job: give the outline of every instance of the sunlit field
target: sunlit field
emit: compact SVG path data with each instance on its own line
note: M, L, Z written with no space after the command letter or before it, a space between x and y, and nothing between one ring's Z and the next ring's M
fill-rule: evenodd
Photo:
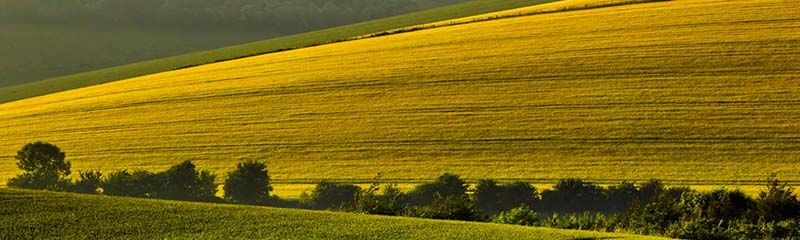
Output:
M56 193L0 189L0 201L4 204L0 212L6 217L0 218L0 235L9 239L69 239L90 237L105 239L217 239L235 236L239 239L549 239L660 239L654 237L529 227L506 225L393 217L385 217L357 214L228 205L193 203Z
M54 143L67 152L75 170L162 169L186 159L222 175L242 160L265 160L276 183L309 183L322 179L367 182L380 172L383 180L404 183L428 180L448 171L468 178L523 179L546 183L570 176L606 183L657 178L672 184L705 185L759 185L772 172L785 181L800 183L800 27L799 2L764 0L680 0L512 18L460 25L295 50L169 72L8 103L0 105L0 182L18 173L13 156L20 146L35 139Z

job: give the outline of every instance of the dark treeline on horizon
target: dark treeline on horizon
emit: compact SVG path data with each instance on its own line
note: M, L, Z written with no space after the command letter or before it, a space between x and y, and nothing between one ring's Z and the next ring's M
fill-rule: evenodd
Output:
M636 183L627 181L605 187L578 179L562 179L550 189L541 190L524 181L506 182L484 179L471 187L466 181L457 175L445 173L432 182L420 184L405 193L393 184L378 183L380 175L372 185L365 189L354 184L330 181L320 181L312 191L304 193L299 199L284 199L271 195L272 188L267 167L264 163L253 161L240 163L224 179L224 198L217 197L216 175L208 171L197 169L191 161L185 161L161 172L119 170L104 175L96 171L80 172L77 181L68 180L71 165L59 148L48 143L36 142L24 146L17 154L18 166L24 172L8 181L10 187L146 198L228 203L353 212L382 215L485 222L558 228L657 235L685 239L800 239L800 200L791 187L771 176L766 182L765 187L755 199L738 190L719 189L709 192L699 192L686 187L668 187L658 180Z
M289 33L306 31L396 15L461 2L465 0L389 0L379 1L357 0L179 0L92 0L70 1L32 0L21 1L15 0L0 0L0 22L45 22L67 24L100 24L128 25L167 28L179 28L184 31L193 29L204 30L211 28L234 28L266 30L277 33Z

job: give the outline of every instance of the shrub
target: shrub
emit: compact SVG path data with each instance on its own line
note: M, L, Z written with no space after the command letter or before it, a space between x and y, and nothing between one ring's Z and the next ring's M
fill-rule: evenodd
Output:
M454 220L471 221L483 220L477 212L467 196L442 196L440 195L435 197L433 202L429 205L407 207L405 215L407 216L424 218Z
M500 213L492 217L492 222L499 223L519 225L530 226L534 226L539 225L539 221L540 215L529 207L524 205L519 207L508 210Z
M622 227L622 219L618 214L609 215L605 215L601 213L592 213L586 212L579 214L570 214L560 215L556 213L544 221L543 224L547 227L566 229L588 230L612 232L618 231L616 230Z
M181 200L187 200L206 201L216 199L215 194L218 186L214 183L216 176L210 172L206 170L198 172L195 165L190 161L185 161L177 165L173 166L164 172L158 174L158 179L162 181L159 190L157 188L158 198Z
M311 207L317 209L342 210L350 210L355 208L354 204L358 197L361 191L360 187L347 183L340 183L329 181L323 181L318 183L310 195L308 200Z
M457 175L446 173L439 177L438 177L436 181L419 185L414 188L408 195L408 203L413 206L429 205L434 202L437 198L445 198L450 197L463 198L467 198L467 183Z
M503 185L499 185L495 180L481 180L477 184L473 193L476 209L489 216L518 207L522 206L533 207L538 198L537 190L530 183L518 181Z
M79 179L71 187L71 191L79 193L90 194L94 194L98 193L98 189L101 187L102 175L99 171L87 171L85 172L79 172Z
M70 174L71 163L65 160L66 154L60 150L57 146L47 143L42 142L28 143L20 149L15 157L18 162L17 165L24 173L8 181L8 186L11 187L33 189L43 189L59 191L66 189L69 184L65 177Z
M797 197L793 192L792 188L785 184L781 184L778 180L773 177L771 177L768 182L766 191L761 191L756 201L756 205L757 213L761 221L768 222L777 222L785 220L794 219L800 220L800 201L798 201Z
M236 169L228 174L223 187L226 199L236 202L252 204L257 204L266 203L269 199L270 193L273 189L270 183L270 178L268 173L266 164L255 161L248 161L237 164Z

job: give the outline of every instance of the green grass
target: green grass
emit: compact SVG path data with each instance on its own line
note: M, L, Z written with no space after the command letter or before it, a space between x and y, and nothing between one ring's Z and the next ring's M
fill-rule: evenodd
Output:
M36 82L13 86L0 88L0 103L8 102L73 89L89 86L180 68L276 51L284 49L290 49L339 40L387 30L490 12L550 2L556 0L475 0L469 2L372 21L273 39L217 49L146 61L67 76L53 78Z
M192 160L201 167L223 174L243 160L265 160L276 183L311 183L323 179L365 182L382 172L385 181L416 182L430 180L447 171L474 180L482 178L535 180L544 183L571 176L604 183L657 178L672 184L709 185L760 185L773 172L779 179L797 184L800 180L800 109L800 47L800 21L790 9L800 8L800 3L765 0L728 1L708 0L680 0L502 19L313 47L179 70L13 102L0 105L0 183L19 173L12 155L24 144L39 139L63 147L76 170L144 169L158 171L185 160Z
M188 239L520 239L655 239L659 238L632 235L563 230L506 225L377 216L355 214L260 207L180 202L59 193L0 189L0 238L5 239Z

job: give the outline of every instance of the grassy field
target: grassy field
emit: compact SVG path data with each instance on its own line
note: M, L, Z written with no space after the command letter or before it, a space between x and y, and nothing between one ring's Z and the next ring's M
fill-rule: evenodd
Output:
M0 189L0 217L0 239L80 239L90 237L100 239L314 239L549 239L659 239L654 237L551 229L492 224L377 216L341 213L283 209L276 208L177 202L57 193Z
M0 103L6 102L89 86L190 66L237 58L286 49L297 48L314 44L320 44L386 30L411 26L426 23L469 16L520 7L552 2L556 0L474 0L468 2L382 19L306 33L272 39L217 49L140 62L83 73L53 78L41 81L0 88ZM157 38L164 34L144 40L143 44L157 39L167 45L174 38ZM243 36L214 36L218 38L229 38L241 40L252 39L244 36L250 34L240 34ZM33 36L29 36L28 40L8 39L9 44L36 39L38 32ZM115 59L112 55L110 62L119 63L120 59ZM125 50L135 51L139 46ZM7 51L18 51L12 47ZM42 54L55 54L46 51ZM204 46L198 42L198 46Z
M118 170L122 168L160 170L184 160L193 160L201 167L224 173L241 160L266 160L277 183L306 183L324 179L367 181L380 172L386 181L415 182L431 179L446 171L470 178L522 179L550 182L568 176L604 182L658 178L674 184L711 185L759 185L771 173L796 184L800 181L800 90L800 20L795 12L800 2L768 0L723 1L719 0L680 0L513 18L446 27L283 52L164 73L49 95L0 105L0 182L17 173L12 156L21 145L34 140L46 140L64 148L76 169Z

